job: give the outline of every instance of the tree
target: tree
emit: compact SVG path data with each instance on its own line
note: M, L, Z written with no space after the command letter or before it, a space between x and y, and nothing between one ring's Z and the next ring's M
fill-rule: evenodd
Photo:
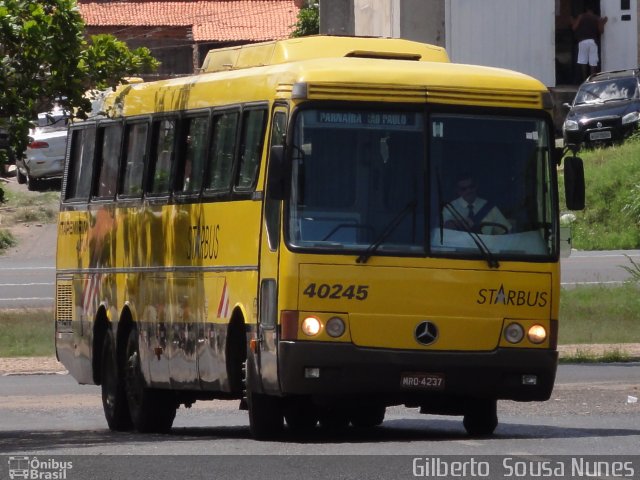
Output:
M85 117L91 107L91 101L84 93L91 89L104 89L121 83L126 77L155 70L159 64L151 55L147 48L129 49L126 44L109 35L93 36L88 43L84 37L84 24L75 0L0 0L0 129L8 130L11 153L17 157L22 155L28 142L29 129L38 112L50 111L55 104L79 117ZM7 152L0 149L0 162L5 161Z
M309 3L307 6L300 8L295 26L295 30L292 32L291 37L300 37L319 34L319 3Z

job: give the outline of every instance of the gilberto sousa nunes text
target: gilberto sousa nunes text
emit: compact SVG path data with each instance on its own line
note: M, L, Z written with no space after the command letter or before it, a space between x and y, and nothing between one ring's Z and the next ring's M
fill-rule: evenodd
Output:
M594 457L568 457L543 458L535 457L530 458L522 457L484 457L480 459L469 457L458 458L454 457L418 457L413 459L412 472L414 477L433 478L563 478L635 478L636 466L633 461L624 458L606 459Z

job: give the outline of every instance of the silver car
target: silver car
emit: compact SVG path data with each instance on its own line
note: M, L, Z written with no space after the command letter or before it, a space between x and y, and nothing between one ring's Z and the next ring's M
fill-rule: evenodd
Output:
M25 157L16 162L18 183L27 183L29 190L37 190L44 180L61 178L63 174L68 124L68 117L64 111L58 109L51 112L38 114L37 126L31 132L30 136L31 140L26 149Z

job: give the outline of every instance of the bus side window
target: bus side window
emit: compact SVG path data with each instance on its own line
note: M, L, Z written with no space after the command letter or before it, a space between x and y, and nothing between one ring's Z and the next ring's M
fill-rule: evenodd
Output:
M176 119L163 119L153 123L153 139L152 152L150 160L147 192L151 194L166 194L170 192L171 178L171 168L173 163L175 148L176 128L177 124Z
M261 159L264 142L264 132L266 124L266 109L244 111L243 115L242 130L238 175L235 186L238 191L243 191L250 190L254 185Z
M204 169L207 153L207 142L208 116L185 119L180 140L181 164L176 190L180 193L185 194L199 193L202 186Z
M103 127L98 130L98 138L100 139L98 160L99 172L94 195L99 198L112 198L116 192L118 165L122 135L122 124L114 124Z
M73 200L88 199L90 194L93 171L93 166L95 147L95 142L96 128L94 124L86 128L73 130L71 136L71 150L66 185L65 200Z
M239 115L237 111L223 113L219 115L215 115L213 119L213 129L209 160L208 173L205 189L213 193L224 193L228 192L230 186L235 149L238 120Z
M123 171L121 182L120 194L127 197L141 196L146 148L147 143L148 123L135 123L126 125L125 134L125 141L124 156L122 166Z

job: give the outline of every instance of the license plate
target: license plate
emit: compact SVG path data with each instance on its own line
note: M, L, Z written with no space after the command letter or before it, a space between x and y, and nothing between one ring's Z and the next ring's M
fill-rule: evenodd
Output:
M443 374L420 373L402 373L401 378L401 387L407 389L430 390L443 390L445 386L445 378Z
M610 139L611 137L611 132L609 131L602 131L600 132L594 132L590 133L590 140L597 140Z

